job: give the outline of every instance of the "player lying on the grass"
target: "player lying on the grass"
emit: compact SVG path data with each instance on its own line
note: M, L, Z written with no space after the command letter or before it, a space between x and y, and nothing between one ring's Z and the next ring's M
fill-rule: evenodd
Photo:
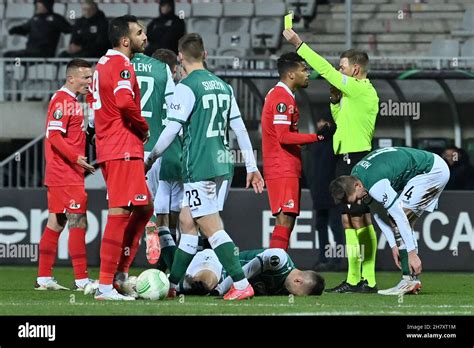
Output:
M219 259L234 281L231 290L224 296L224 300L237 300L252 297L254 292L243 272L235 252L235 244L224 229L219 213L228 189L226 184L233 173L233 160L229 150L228 139L229 126L235 132L239 146L243 153L247 170L247 187L252 185L255 191L261 193L263 189L263 179L257 167L251 144L231 87L206 69L203 62L206 56L202 39L199 34L192 33L184 35L179 41L179 58L188 76L177 85L168 116L169 122L161 134L146 162L147 170L151 167L156 159L161 156L182 129L184 134L183 155L184 161L183 174L185 197L180 215L181 238L173 263L170 275L170 297L175 296L175 289L197 251L198 242L197 227L206 236Z
M321 295L325 286L325 279L314 271L303 271L296 268L291 258L283 249L275 248L263 249L243 251L239 253L239 260L245 275L255 290L255 295L267 296L272 295L285 295L292 294L296 296L315 295ZM179 284L180 293L202 295L208 294L223 295L228 291L232 284L232 279L227 275L213 250L205 249L195 255L186 271L186 275Z
M421 287L421 283L415 277L422 272L422 263L417 254L417 243L413 230L413 226L416 220L425 211L431 212L437 207L439 198L449 179L450 174L448 166L442 158L435 154L426 151L404 147L389 147L376 150L370 153L359 162L353 169L350 176L341 176L332 181L330 185L330 191L335 201L347 204L359 204L364 201L370 204L372 199L383 205L389 215L392 222L392 229L380 226L390 244L396 265L403 268L403 277L399 284L395 287L386 291L380 291L381 294L398 294L416 291ZM376 216L377 222L381 221L380 217Z
M49 104L47 116L45 147L45 157L46 163L44 184L48 189L47 196L49 213L47 224L39 244L40 253L36 286L35 290L69 290L58 284L52 276L52 270L56 257L59 237L67 222L69 229L68 247L74 269L76 290L83 290L86 285L93 282L88 278L85 236L87 225L86 211L87 207L87 194L84 187L84 170L94 173L94 167L87 163L85 155L86 135L82 128L84 121L82 109L77 100L78 95L87 95L89 85L92 81L92 71L90 63L81 59L74 59L69 62L66 69L66 84L54 94ZM96 288L98 283L93 283Z

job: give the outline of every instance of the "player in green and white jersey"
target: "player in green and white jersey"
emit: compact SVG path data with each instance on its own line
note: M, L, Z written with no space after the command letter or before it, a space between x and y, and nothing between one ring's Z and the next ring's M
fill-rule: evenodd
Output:
M417 218L422 215L424 211L432 212L437 206L440 195L449 180L450 172L448 166L440 156L426 151L404 147L388 147L376 150L370 153L357 163L353 169L350 176L340 176L331 182L330 191L335 201L347 204L357 204L363 201L368 204L380 203L388 214L391 227L383 221L383 216L379 214L374 215L391 248L396 265L403 270L403 279L397 286L391 289L379 291L380 294L393 295L419 291L421 284L417 278L411 278L421 273L422 265L417 253L417 242L413 232L413 226Z
M233 172L233 159L230 153L228 141L229 127L235 132L239 146L244 155L247 171L247 187L252 186L256 192L263 192L263 179L257 168L251 144L231 87L216 76L205 69L203 64L206 54L200 34L185 34L179 41L179 58L188 76L176 86L173 102L169 105L168 124L162 133L152 152L146 161L146 167L150 168L153 163L167 148L182 128L184 133L183 154L183 175L185 196L180 216L181 237L170 274L170 296L175 296L177 285L197 251L198 242L197 227L205 235L222 264L234 281L230 291L224 296L224 300L237 300L252 297L254 293L240 266L234 243L224 229L219 214L220 207L227 190L221 191L222 185Z
M296 268L292 258L282 249L272 248L243 251L239 253L239 260L246 277L255 289L255 294L267 296L274 295L285 295L292 294L296 296L313 295L321 295L324 289L325 283L324 278L313 271L303 271ZM212 249L205 249L195 255L186 272L186 276L179 283L180 292L191 294L203 294L214 293L222 295L232 286L232 280L223 269L216 255Z

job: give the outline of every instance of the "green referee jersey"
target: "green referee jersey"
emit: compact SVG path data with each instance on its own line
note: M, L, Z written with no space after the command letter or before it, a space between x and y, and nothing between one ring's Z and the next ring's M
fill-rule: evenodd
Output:
M434 157L433 153L416 149L404 147L389 147L376 150L370 153L357 163L352 170L351 174L360 180L368 191L378 182L384 179L388 179L392 188L399 193L403 190L409 180L418 175L427 173L432 169L434 162Z
M307 44L303 43L296 52L314 69L331 84L337 88L342 92L343 96L338 104L331 104L331 110L333 118L337 125L337 129L333 139L333 148L336 155L341 154L366 151L370 151L372 147L372 140L379 107L379 99L376 91L369 79L358 79L344 75L333 67L330 63L310 48Z
M131 62L133 64L140 90L142 115L148 123L150 131L150 139L144 146L145 152L151 152L167 122L166 98L170 97L174 94L175 85L168 65L158 60L143 54L136 54ZM160 180L173 181L177 181L181 180L182 139L177 136L170 146L163 154L159 178Z

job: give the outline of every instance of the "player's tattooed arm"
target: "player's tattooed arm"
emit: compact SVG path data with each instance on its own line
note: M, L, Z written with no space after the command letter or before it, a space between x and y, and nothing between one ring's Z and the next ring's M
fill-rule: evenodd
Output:
M86 214L76 214L66 213L67 218L68 222L68 227L71 228L77 228L86 229L87 227L87 219Z

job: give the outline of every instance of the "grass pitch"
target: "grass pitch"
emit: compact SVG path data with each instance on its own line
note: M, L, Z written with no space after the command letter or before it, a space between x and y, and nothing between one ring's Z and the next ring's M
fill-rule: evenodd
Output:
M96 301L91 297L72 291L33 291L37 269L33 267L4 266L0 268L0 315L136 315L317 315L474 315L474 299L472 295L473 275L466 273L423 273L421 278L423 286L422 292L418 295L410 295L401 297L393 296L383 296L376 294L331 294L325 293L319 297L291 297L286 296L256 297L251 300L230 303L214 297L183 296L173 300L153 301L139 300L132 302L114 302ZM399 272L377 272L378 289L384 289L396 285L401 277ZM55 268L54 273L55 277L62 286L73 286L72 268ZM323 273L328 288L337 285L344 279L345 272L339 273ZM89 270L91 278L98 278L98 269L94 268ZM131 275L138 275L141 270L132 268Z

